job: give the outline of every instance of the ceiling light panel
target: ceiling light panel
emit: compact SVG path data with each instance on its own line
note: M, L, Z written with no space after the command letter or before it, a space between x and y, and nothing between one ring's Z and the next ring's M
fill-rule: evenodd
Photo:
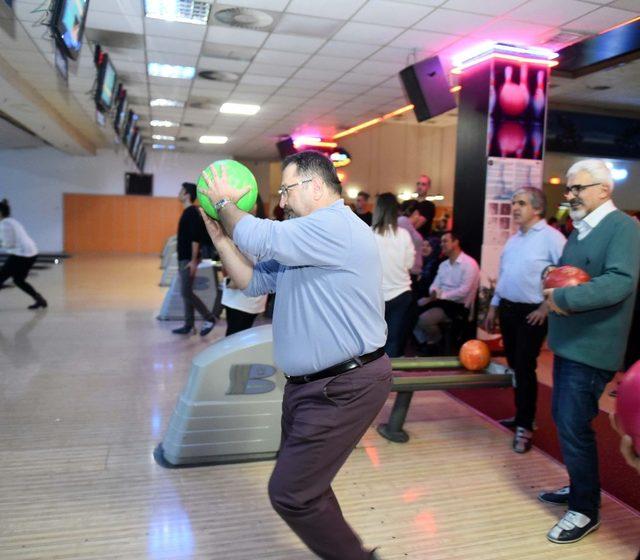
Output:
M228 102L223 104L220 108L221 113L229 114L242 115L255 115L260 109L260 105L244 104Z
M195 75L195 68L190 66L183 66L157 63L155 62L148 63L148 72L149 76L177 79L192 79Z
M169 22L177 22L201 25L206 25L209 19L210 3L196 0L145 0L145 13L148 18L163 20Z
M226 136L204 135L199 137L199 142L202 144L224 144L228 142L228 137Z

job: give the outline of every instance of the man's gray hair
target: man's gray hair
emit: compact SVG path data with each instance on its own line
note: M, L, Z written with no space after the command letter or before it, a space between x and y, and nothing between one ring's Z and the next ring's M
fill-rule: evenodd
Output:
M512 197L512 201L517 195L523 194L527 195L532 206L536 210L540 216L544 218L546 213L546 197L542 190L534 187L526 186L528 187L522 187L515 191Z
M611 192L614 187L614 183L611 171L605 162L599 159L585 159L577 162L570 167L566 174L567 179L575 175L580 172L587 172L592 177L594 182L600 183L606 186Z

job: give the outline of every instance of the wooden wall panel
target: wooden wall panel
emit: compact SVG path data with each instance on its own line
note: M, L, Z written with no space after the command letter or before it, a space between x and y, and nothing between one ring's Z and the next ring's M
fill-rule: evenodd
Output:
M182 209L178 200L174 198L112 195L64 194L64 243L65 251L72 254L90 253L114 254L119 253L142 254L160 254L167 237L175 234Z

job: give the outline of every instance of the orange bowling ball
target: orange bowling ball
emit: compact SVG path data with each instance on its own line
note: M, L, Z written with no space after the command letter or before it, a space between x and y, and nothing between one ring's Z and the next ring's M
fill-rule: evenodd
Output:
M459 360L466 369L472 371L477 371L485 369L489 365L491 357L490 351L488 345L484 342L480 340L470 340L465 343L462 346L459 353Z

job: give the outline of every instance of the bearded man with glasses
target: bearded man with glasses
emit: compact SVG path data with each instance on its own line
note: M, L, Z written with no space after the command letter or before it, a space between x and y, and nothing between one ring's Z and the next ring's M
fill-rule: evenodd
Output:
M378 557L374 551L366 549L344 518L330 484L387 399L391 385L391 363L383 348L386 340L381 262L373 231L342 201L340 181L330 160L318 152L306 151L287 157L282 164L282 184L279 190L281 207L293 218L282 222L258 219L238 209L235 203L246 192L229 187L225 175L218 176L213 168L207 194L217 209L223 226L203 215L209 233L231 278L250 297L277 291L273 322L274 361L287 379L283 397L282 438L277 461L269 483L269 495L274 509L309 548L321 558L328 560L366 560ZM255 256L259 261L255 266L243 256L242 252Z
M557 428L563 457L571 484L557 490L539 494L540 501L569 507L567 512L546 536L550 541L560 544L576 542L599 527L600 487L596 441L591 422L599 413L598 402L606 386L622 366L633 313L640 265L640 226L637 221L617 209L612 201L613 181L609 168L602 160L581 160L568 169L565 195L575 227L565 246L559 265L572 265L585 271L592 277L589 282L576 286L543 290L550 310L548 343L554 354L552 412Z

